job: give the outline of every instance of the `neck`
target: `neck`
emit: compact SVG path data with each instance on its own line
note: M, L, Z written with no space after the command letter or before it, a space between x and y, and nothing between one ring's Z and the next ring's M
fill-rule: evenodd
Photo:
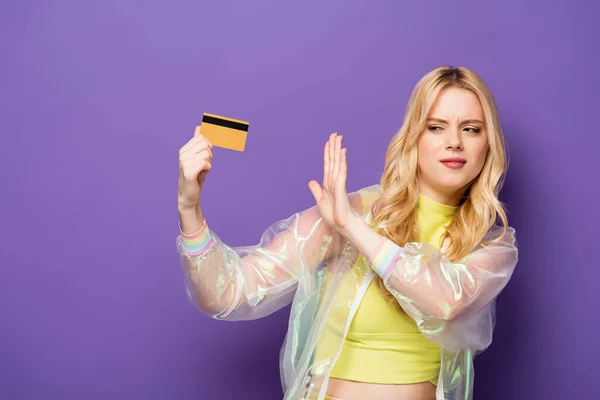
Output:
M420 185L419 188L419 192L425 196L438 203L450 206L455 206L459 205L465 192L466 192L466 188L455 192L448 193L434 190L428 187Z

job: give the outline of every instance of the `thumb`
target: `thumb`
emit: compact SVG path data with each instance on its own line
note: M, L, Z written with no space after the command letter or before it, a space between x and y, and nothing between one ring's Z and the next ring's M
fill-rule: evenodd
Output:
M309 182L309 188L312 193L314 197L316 202L319 202L321 198L322 194L322 189L318 183L314 180L313 180Z

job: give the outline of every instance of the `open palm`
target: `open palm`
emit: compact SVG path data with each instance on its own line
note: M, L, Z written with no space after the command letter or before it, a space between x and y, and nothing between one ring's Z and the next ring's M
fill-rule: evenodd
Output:
M315 199L321 215L326 222L335 229L344 229L350 221L353 215L346 188L347 169L346 154L346 149L341 146L342 140L342 136L333 133L330 137L324 148L324 174L322 188L317 182L313 180L309 183L309 187Z

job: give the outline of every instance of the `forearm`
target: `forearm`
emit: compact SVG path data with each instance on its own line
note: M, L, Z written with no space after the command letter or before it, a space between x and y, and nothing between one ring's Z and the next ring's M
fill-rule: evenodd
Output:
M440 308L439 304L446 304L445 291L440 290L446 282L441 282L437 279L416 279L412 272L396 270L403 267L398 265L398 261L404 252L404 248L399 246L376 232L361 218L354 218L343 231L343 235L368 259L370 267L385 281L389 284L390 288L398 299L408 300L424 312L433 316L444 316L447 311L445 306ZM428 275L429 265L417 261L417 269L421 274ZM410 265L414 273L415 265Z
M437 248L422 243L411 243L402 247L377 233L360 218L354 218L342 233L369 261L371 267L386 283L394 295L405 305L410 304L415 313L445 320L451 320L468 308L476 310L487 304L497 295L507 282L517 261L517 250L514 244L514 230L502 242L479 249L457 263L450 262Z
M185 256L182 263L188 284L188 294L193 302L203 311L214 316L226 310L233 301L235 293L233 281L228 275L222 251L212 251L208 254L209 250L216 245L198 207L197 209L179 209L181 241L180 250Z
M445 317L449 308L455 309L458 304L452 300L452 296L445 296L449 292L445 289L452 285L432 271L441 269L441 260L430 257L423 259L409 257L408 265L404 262L399 262L405 250L390 240L377 233L362 219L356 218L349 223L343 234L368 260L371 268L390 285L390 288L397 298L411 302L423 312L432 316ZM439 268L430 268L432 263L438 262ZM461 282L452 282L459 285ZM464 297L459 300L464 301Z
M379 275L384 277L393 261L401 254L402 248L398 246L388 239L374 231L366 222L362 217L354 217L346 228L342 230L342 235L346 237L369 261L372 269Z
M187 282L188 295L195 304L216 318L233 320L252 319L267 315L288 304L292 298L303 269L312 269L337 250L335 241L331 241L332 235L331 228L323 221L316 206L300 213L296 213L284 220L277 221L265 230L258 244L254 246L231 247L222 242L214 231L195 213L180 212L182 231L191 233L181 234L178 241ZM200 222L196 226L184 225L188 220Z

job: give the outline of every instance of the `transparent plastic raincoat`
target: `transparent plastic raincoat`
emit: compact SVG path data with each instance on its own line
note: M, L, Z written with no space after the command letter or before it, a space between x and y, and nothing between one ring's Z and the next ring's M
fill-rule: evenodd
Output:
M257 245L233 248L222 242L214 231L205 226L211 238L199 252L192 253L182 245L182 235L177 236L177 245L184 273L187 296L194 305L212 318L231 321L249 320L264 317L291 303L288 330L280 355L280 369L284 399L324 399L329 374L339 354L350 323L375 273L353 245L327 225L315 206L275 223L268 228ZM498 295L508 282L517 263L518 255L513 227L498 241L488 242L501 233L502 227L494 227L482 242L457 264L448 260L441 251L425 243L407 243L383 279L385 285L427 338L440 346L441 363L436 395L437 400L473 399L473 358L490 345L495 322L495 302ZM353 210L370 221L370 206L380 192L379 184L349 194ZM324 327L332 316L346 328L337 335L322 335Z

